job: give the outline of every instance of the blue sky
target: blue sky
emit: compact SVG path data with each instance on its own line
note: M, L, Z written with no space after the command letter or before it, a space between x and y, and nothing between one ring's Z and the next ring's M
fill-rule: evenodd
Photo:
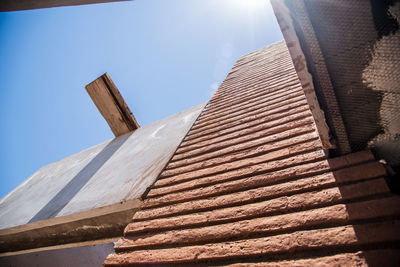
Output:
M85 91L84 86L105 72L109 73L141 125L145 125L209 100L215 90L225 77L237 59L241 56L283 39L268 0L138 0L137 1L0 13L0 113L0 198L5 195L41 167L111 138L113 134Z

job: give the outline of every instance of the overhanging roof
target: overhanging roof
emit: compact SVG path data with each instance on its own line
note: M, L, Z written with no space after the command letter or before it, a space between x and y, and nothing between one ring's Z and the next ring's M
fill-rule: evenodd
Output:
M10 242L16 242L15 236L9 236L25 232L25 238L29 237L26 231L33 231L39 239L41 230L46 231L46 228L67 223L71 229L65 229L67 233L72 229L79 229L79 224L72 222L81 221L86 227L90 224L105 227L110 219L105 215L112 215L113 213L131 211L122 217L129 221L134 209L138 207L141 197L149 186L154 182L198 116L205 104L200 104L188 110L178 113L167 118L142 127L132 132L90 148L42 168L10 193L0 200L0 245L0 252L12 248ZM36 240L31 240L32 247L41 243ZM62 227L54 233L62 235ZM111 226L118 225L113 218ZM103 238L109 236L103 234ZM87 233L91 232L86 228Z

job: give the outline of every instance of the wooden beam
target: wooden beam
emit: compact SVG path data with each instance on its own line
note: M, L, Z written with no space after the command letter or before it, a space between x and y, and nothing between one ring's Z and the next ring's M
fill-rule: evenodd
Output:
M107 72L86 86L85 88L100 112L109 125L113 133L117 137L137 129L140 127L133 114L124 100L122 96Z
M0 0L0 12L24 10L37 9L54 7L69 6L93 4L112 2L127 1L131 0Z

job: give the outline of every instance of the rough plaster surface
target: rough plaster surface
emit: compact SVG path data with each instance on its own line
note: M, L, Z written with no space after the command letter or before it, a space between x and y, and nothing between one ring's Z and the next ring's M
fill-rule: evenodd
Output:
M375 43L371 56L371 60L369 64L365 69L363 73L363 81L374 90L382 94L382 101L379 113L381 119L381 123L383 127L383 132L368 143L377 151L379 156L384 158L391 165L400 166L400 112L399 114L400 101L400 31L394 33L384 36ZM389 8L389 12L397 21L400 25L400 3L397 3Z
M133 132L105 142L43 167L10 193L0 200L0 229L8 228L50 218L63 216L110 205L141 197L147 188L153 183L180 143L205 105L201 104L186 111L181 112L164 119L142 127Z

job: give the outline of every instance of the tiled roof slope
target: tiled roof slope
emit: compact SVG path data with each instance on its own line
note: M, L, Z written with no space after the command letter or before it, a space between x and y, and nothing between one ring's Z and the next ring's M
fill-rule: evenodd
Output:
M135 214L132 222L125 229L124 236L115 246L116 253L109 256L105 262L105 266L150 264L159 265L194 264L209 265L230 264L242 266L247 264L288 266L299 265L308 266L317 263L329 265L383 263L387 265L399 259L400 222L394 218L400 214L399 197L392 195L383 178L386 174L384 166L375 161L371 152L360 152L339 158L327 159L322 149L313 124L313 120L286 47L282 41L240 58L196 122L146 197L143 208Z

